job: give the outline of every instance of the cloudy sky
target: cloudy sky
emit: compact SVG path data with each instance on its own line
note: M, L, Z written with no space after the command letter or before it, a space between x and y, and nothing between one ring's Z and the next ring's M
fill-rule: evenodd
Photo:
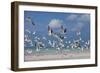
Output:
M71 35L78 30L80 30L83 36L82 36L85 40L89 40L90 38L90 14L78 13L69 13L53 12L47 12L31 11L24 11L24 24L25 24L24 28L27 29L31 30L32 31L37 31L35 32L39 33L39 35L45 36L49 33L47 33L48 31L47 27L50 26L50 27L56 29L54 28L58 28L62 25L65 27L63 28L67 28L67 32L70 36ZM35 25L33 26L31 22L34 22Z

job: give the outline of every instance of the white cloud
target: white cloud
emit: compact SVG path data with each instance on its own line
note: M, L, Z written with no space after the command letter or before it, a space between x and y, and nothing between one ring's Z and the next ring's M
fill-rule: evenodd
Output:
M72 14L68 16L67 19L68 20L72 21L78 18L78 15L76 14Z
M90 20L90 18L89 14L83 14L85 15L81 15L78 19L78 21L82 21L85 22Z
M89 14L77 15L79 14L73 14L69 15L66 19L70 21L76 20L79 21L83 21L83 22L91 20L90 19L90 18Z
M69 15L66 19L68 20L66 21L75 22L75 25L73 22L73 28L72 26L71 31L75 31L80 30L86 25L87 25L87 24L90 20L90 15L88 14L81 14L83 15L76 14L73 14Z
M52 28L57 28L61 27L62 23L62 20L57 19L53 19L49 22L49 26Z
M84 25L83 23L79 22L80 23L76 23L78 24L72 28L71 31L74 31L81 30Z

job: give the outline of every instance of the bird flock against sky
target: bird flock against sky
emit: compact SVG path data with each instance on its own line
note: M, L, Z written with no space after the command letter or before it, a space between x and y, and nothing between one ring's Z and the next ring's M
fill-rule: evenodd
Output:
M70 13L54 12L48 12L32 11L24 11L24 48L27 49L32 49L32 50L28 52L31 53L33 49L34 50L38 52L39 51L41 51L41 49L48 50L55 50L72 49L78 49L82 50L86 49L90 49L90 14L84 13Z

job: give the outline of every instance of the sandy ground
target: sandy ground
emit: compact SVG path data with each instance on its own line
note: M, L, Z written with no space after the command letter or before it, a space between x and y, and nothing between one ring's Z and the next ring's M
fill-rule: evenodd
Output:
M24 61L36 61L49 60L56 60L69 59L85 59L90 58L90 54L89 50L81 51L72 51L64 50L62 51L55 51L57 52L50 54L52 53L43 53L37 52L30 54L25 54L24 57Z

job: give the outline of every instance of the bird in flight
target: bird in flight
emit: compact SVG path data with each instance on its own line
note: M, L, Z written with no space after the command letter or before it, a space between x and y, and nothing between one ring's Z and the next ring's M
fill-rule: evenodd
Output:
M33 25L34 27L35 24L31 18L32 17L27 17L26 20L28 23Z

